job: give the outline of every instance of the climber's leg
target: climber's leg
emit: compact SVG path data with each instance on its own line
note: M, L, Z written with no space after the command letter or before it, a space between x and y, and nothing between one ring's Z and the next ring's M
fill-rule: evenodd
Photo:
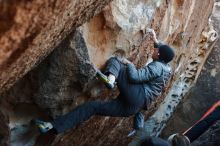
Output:
M53 128L58 132L56 133L61 133L76 126L78 124L90 118L91 116L96 115L106 116L119 117L127 117L136 113L139 111L139 107L134 106L125 104L120 98L112 100L104 102L102 101L96 101L88 102L82 105L81 105L65 115L59 117L52 122Z
M121 68L125 66L119 61L117 57L112 57L107 61L106 66L105 72L104 74L100 72L102 71L97 70L96 76L102 81L106 84L107 87L111 89L115 87L114 86L115 81L117 78L119 74Z

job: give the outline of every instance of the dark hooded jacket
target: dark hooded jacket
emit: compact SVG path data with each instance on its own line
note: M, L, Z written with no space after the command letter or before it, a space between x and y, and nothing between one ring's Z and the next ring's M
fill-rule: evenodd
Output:
M142 83L145 92L145 96L147 100L147 104L149 104L145 106L149 106L149 105L156 97L160 96L162 92L164 87L166 86L171 75L171 68L168 64L161 61L153 61L144 67L140 69L136 69L136 68L133 63L128 64L127 69L128 78L129 82L138 84Z

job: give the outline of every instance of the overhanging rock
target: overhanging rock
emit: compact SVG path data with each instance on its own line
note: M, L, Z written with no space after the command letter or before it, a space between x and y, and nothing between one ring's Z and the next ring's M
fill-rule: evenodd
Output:
M7 30L2 30L0 41L1 48L0 53L0 66L1 70L0 77L0 93L2 93L10 88L16 81L22 77L29 71L38 65L54 48L58 46L63 39L72 31L87 21L96 14L101 11L104 6L110 2L110 0L77 0L71 1L65 0L63 1L53 1L49 2L31 1L4 1L0 2L0 4L5 8L1 10L3 15L9 15L11 19L7 20L11 25ZM5 26L4 23L1 24Z

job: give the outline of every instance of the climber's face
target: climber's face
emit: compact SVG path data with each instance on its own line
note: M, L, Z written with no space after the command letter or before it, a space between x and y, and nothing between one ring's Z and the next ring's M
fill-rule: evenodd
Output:
M159 54L160 56L159 51L159 49L158 48L154 48L154 51L152 55L152 59L154 60L158 60L159 58Z

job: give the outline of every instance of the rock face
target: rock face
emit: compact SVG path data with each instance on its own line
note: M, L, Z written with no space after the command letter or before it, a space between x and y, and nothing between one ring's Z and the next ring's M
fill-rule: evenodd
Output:
M139 0L134 1L128 0L114 0L105 7L103 6L111 0L99 1L56 1L42 2L37 0L35 1L20 1L0 2L3 7L0 22L6 21L8 25L1 23L0 42L2 49L0 51L0 63L1 71L0 76L1 110L9 117L9 121L5 120L4 124L9 126L10 134L5 132L6 144L9 140L10 145L34 145L37 137L42 143L43 141L29 124L30 119L40 117L46 119L53 118L66 113L82 103L91 100L100 99L104 100L116 97L118 93L117 89L110 91L108 90L94 78L95 68L103 68L106 60L116 51L120 49L125 51L127 56L138 68L146 64L150 59L153 47L152 39L150 34L145 32L146 28L151 28L155 29L159 38L175 48L176 56L174 60L171 64L174 69L174 73L172 80L161 98L160 97L146 114L149 116L152 112L156 110L159 104L167 94L164 104L166 108L162 108L157 116L159 119L155 125L155 120L153 120L153 125L159 128L151 132L155 135L158 135L164 127L168 119L177 105L196 80L207 57L211 51L216 38L216 34L208 20L213 8L214 0L209 0L202 2L199 0L172 0L168 1L156 0ZM53 141L52 145L127 145L131 140L131 138L127 138L127 134L131 128L131 120L126 118L93 117L93 118L59 136ZM89 19L96 14L91 20L84 24Z
M191 126L215 103L219 100L220 86L220 67L219 69L220 63L219 55L220 51L220 40L218 39L215 46L209 56L209 57L203 67L200 75L197 82L180 105L179 106L174 114L172 119L168 123L163 133L163 136L166 137L172 133L177 132L182 132L187 129ZM218 134L219 128L219 122L218 125L214 126L207 132L197 141L196 140L195 145L212 146L217 141L220 146L219 140L220 138ZM212 20L215 28L218 33L220 32L219 21L220 23L220 18L219 14L220 8L219 6L220 2L216 2L215 5L212 16Z
M0 21L5 23L1 23L3 30L0 32L1 36L0 41L1 47L0 68L1 66L0 83L1 93L10 88L17 80L25 75L29 71L45 58L54 48L58 46L63 39L74 29L91 18L95 14L99 12L110 0L102 0L98 1L92 0L83 0L71 1L67 0L60 2L62 1L51 0L53 1L44 2L40 0L32 1L27 0L23 1L17 1L13 0L11 1L3 1L0 3L2 8L1 16L4 16ZM6 28L5 22L9 24Z
M214 1L207 3L204 5L198 1L194 1L191 3L188 1L182 1L183 9L189 7L195 10L193 13L189 12L189 13L185 12L180 18L177 12L181 10L178 4L173 6L177 7L170 6L174 8L172 10L176 13L172 13L172 11L168 11L169 15L174 14L178 16L173 17L176 19L171 19L171 23L169 26L173 26L172 24L179 24L175 22L180 22L184 21L183 26L182 27L186 29L183 33L179 33L176 37L175 41L172 43L176 44L176 48L179 48L178 55L175 66L175 70L173 79L173 83L169 90L169 92L164 100L157 110L153 115L149 117L145 123L145 136L139 136L135 139L129 144L133 144L139 141L140 137L145 137L150 135L153 136L159 136L163 129L166 125L173 112L177 106L189 90L194 84L197 80L198 76L200 73L208 54L212 49L215 44L218 35L213 29L213 28L210 24L202 30L199 26L201 23L205 18L205 14L201 15L201 12L196 10L198 8L206 10L210 5L210 10L207 14L212 12L212 5ZM203 17L204 19L197 19L195 18ZM188 37L190 33L193 37ZM197 42L198 44L196 45L192 42ZM187 52L191 52L190 56ZM169 36L167 39L170 40Z
M60 44L58 48L39 66L39 88L34 98L37 104L42 108L46 108L51 110L50 112L54 117L63 113L64 112L57 113L56 110L59 109L58 107L64 107L66 108L71 105L75 98L82 94L82 92L86 90L88 81L93 78L95 70L90 62L87 48L80 32L77 30L69 35L67 39ZM64 110L66 109L61 109Z
M219 129L220 124L218 121L217 124L214 125L210 128L200 137L194 142L193 141L193 146L216 146L220 145L220 141L219 137L220 137L219 133L220 131L220 127Z
M8 121L9 123L8 117L6 117L0 110L0 145L3 146L7 146L9 143L9 132Z

